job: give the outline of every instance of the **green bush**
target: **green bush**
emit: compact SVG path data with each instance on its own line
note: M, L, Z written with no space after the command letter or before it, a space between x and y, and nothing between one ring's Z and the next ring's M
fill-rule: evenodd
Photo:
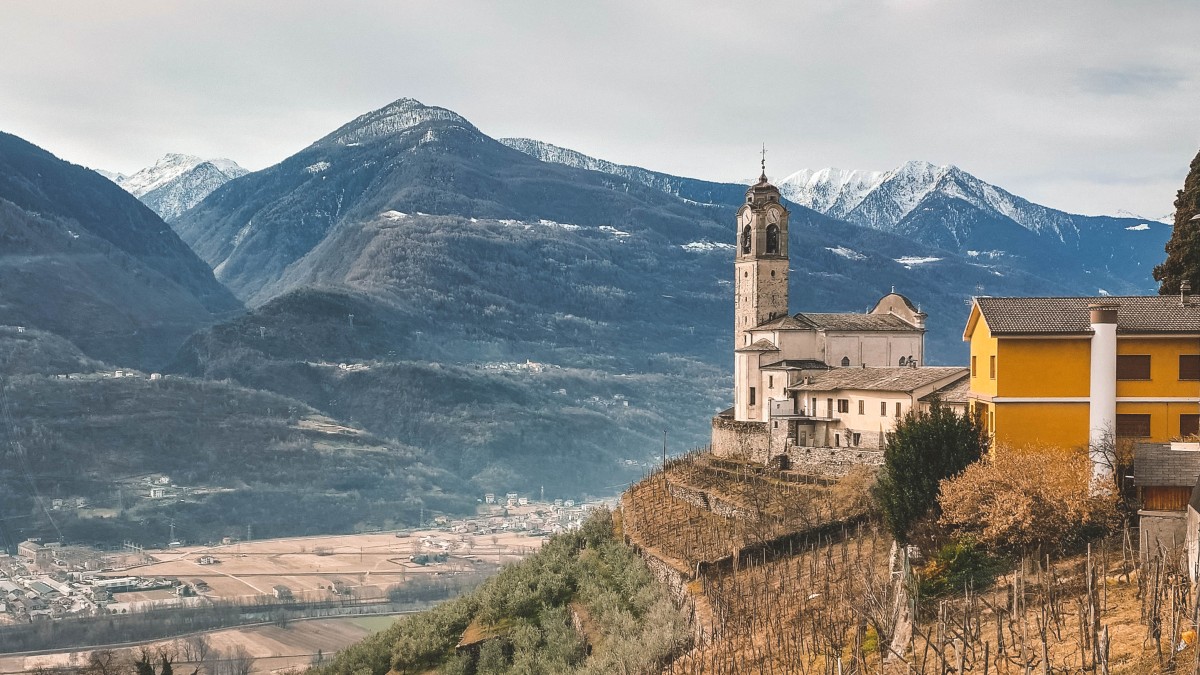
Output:
M966 587L980 589L989 586L1003 567L1002 561L988 553L969 538L944 545L917 572L919 592L922 597L937 597L960 592Z

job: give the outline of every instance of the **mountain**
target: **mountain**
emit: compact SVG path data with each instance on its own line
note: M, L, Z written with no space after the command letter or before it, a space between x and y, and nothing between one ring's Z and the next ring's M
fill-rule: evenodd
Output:
M153 166L145 168L129 176L108 173L104 174L139 199L166 220L171 221L198 203L214 190L230 180L245 175L247 171L231 160L225 159L206 160L196 156L171 153L161 158Z
M1158 220L1133 217L1081 216L1040 206L983 181L956 167L911 161L890 172L832 169L798 171L776 181L782 195L789 201L843 221L891 233L997 267L1020 269L1066 287L1082 287L1081 293L1144 293L1154 288L1148 281L1153 266L1159 261L1171 229ZM683 188L695 192L699 182L592 158L578 152L526 139L505 139L504 143L545 161L598 171L683 197Z
M1024 258L1024 267L1061 280L1082 279L1101 270L1114 281L1097 283L1097 291L1116 282L1128 292L1148 292L1147 274L1161 257L1169 229L1156 220L1075 215L1035 204L986 182L954 166L940 166L912 160L889 172L844 171L836 169L797 172L783 179L779 187L784 197L836 218L908 237L941 248L974 257L982 255L992 260L1003 258Z
M34 327L60 335L78 346L88 356L113 363L149 367L163 363L193 331L241 309L240 303L215 279L211 271L158 216L116 185L91 170L65 162L16 136L0 133L0 324Z
M705 443L710 414L728 405L732 310L732 224L746 187L683 178L597 161L529 141L498 142L452 111L403 99L351 121L271 168L231 180L172 224L253 311L200 332L181 350L172 371L283 393L382 436L429 450L440 466L487 490L592 490L629 480L626 458L645 463L661 453L664 428L673 453ZM863 311L895 286L930 314L927 355L934 364L965 360L961 331L972 294L1094 293L1098 282L1123 290L1131 285L1100 268L1094 278L1063 279L1019 256L973 256L792 205L792 308L816 311Z

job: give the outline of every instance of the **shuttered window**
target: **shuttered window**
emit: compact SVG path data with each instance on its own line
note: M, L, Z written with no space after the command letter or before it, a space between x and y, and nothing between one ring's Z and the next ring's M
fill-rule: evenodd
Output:
M1200 355L1179 355L1179 380L1200 380Z
M1116 365L1116 376L1117 380L1150 380L1151 357L1148 355L1118 355Z
M1200 435L1200 414L1180 414L1180 436L1187 436Z
M1147 414L1118 414L1116 417L1116 433L1117 437L1126 438L1143 438L1151 436L1151 415Z

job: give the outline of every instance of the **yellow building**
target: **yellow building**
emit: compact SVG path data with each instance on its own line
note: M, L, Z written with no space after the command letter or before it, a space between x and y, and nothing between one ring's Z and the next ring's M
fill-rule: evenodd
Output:
M1081 449L1110 434L1118 439L1159 443L1200 432L1200 298L1173 296L1132 296L1128 297L980 297L975 300L962 338L970 343L970 390L967 407L983 422L997 445L1046 445Z

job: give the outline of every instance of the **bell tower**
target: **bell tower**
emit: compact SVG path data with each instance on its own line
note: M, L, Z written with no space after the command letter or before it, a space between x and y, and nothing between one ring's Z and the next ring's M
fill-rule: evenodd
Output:
M764 155L762 174L757 182L747 190L745 202L739 210L737 217L737 251L735 259L735 348L748 346L748 329L788 314L788 210L782 205L780 193L776 187L770 184L766 176Z

